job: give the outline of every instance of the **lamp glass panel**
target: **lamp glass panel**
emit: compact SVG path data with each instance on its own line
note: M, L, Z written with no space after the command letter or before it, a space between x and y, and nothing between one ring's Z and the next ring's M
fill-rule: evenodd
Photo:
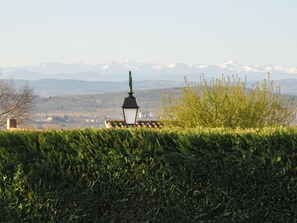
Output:
M124 108L123 110L125 117L126 124L135 124L137 112L137 108Z

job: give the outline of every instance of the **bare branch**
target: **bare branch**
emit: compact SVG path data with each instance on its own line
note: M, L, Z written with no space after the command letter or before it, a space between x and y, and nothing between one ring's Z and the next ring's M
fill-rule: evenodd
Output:
M21 124L29 120L34 102L35 96L34 98L33 90L27 85L23 86L20 90L17 90L12 81L0 80L0 128L1 128L5 127L6 121L9 117L13 117L17 119L19 124Z

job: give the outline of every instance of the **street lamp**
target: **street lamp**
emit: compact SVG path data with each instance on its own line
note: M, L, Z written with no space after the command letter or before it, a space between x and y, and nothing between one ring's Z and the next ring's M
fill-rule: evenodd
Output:
M130 92L128 92L129 96L124 99L124 101L123 106L122 106L125 123L127 125L135 125L137 116L137 112L139 107L137 104L136 99L133 95L132 86L132 75L130 70L129 73L129 82Z

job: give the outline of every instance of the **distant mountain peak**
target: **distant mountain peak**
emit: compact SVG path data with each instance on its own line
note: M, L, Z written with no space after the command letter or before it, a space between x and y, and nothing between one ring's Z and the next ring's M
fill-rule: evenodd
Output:
M109 64L107 64L103 66L100 68L103 70L105 70L109 68Z
M256 68L258 67L247 65L243 65L236 62L232 60L230 60L228 61L223 63L219 65L222 68L227 69L231 71L240 72L258 72L260 71Z
M238 63L234 62L234 60L229 60L221 64L224 65L231 65L236 64Z
M90 65L79 63L70 64L55 62L42 63L38 65L25 67L7 68L2 68L2 78L24 79L33 80L45 79L49 78L54 79L63 79L86 80L92 81L96 80L107 81L120 81L127 80L127 75L130 69L132 71L134 80L166 80L183 81L184 76L187 76L190 81L190 79L197 80L202 73L207 77L218 77L223 74L228 75L235 75L247 76L248 80L261 80L267 77L265 73L269 72L272 79L276 79L297 78L297 67L288 67L273 65L268 66L258 65L245 65L238 63L233 60L229 60L218 65L192 64L180 63L176 62L165 64L160 64L151 62L145 63L129 59L121 62L114 61L109 63L94 65Z
M175 68L176 67L176 63L170 63L172 64L168 64L167 67L170 68Z

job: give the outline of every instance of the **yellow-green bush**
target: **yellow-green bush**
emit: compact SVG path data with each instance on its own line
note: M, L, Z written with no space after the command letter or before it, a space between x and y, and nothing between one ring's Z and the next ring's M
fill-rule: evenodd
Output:
M140 129L133 130L97 130L88 129L84 130L32 132L0 132L0 222L295 222L297 217L297 131L293 129L236 130L214 129L176 131Z
M293 119L293 114L296 107L293 101L280 95L280 91L275 88L273 81L268 80L264 80L262 84L258 83L250 90L247 89L246 83L235 77L231 78L222 76L222 79L214 79L208 81L202 77L200 81L192 83L186 82L186 86L182 91L181 97L177 98L170 96L164 98L161 112L163 119L167 121L167 125L186 127L214 127L237 128L257 128L283 126L290 124Z

